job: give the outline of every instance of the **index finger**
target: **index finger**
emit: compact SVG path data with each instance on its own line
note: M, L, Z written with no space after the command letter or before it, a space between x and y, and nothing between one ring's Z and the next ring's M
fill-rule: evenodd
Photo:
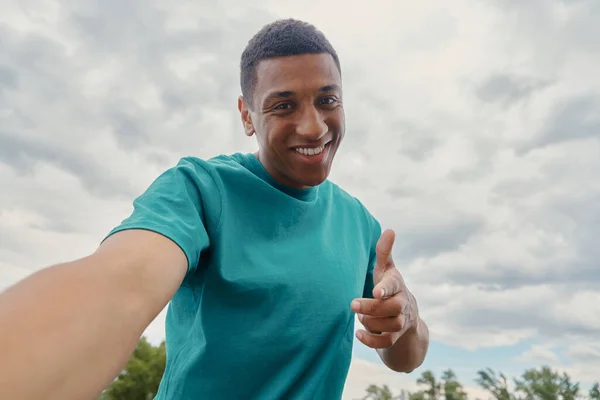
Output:
M392 229L388 229L383 232L378 241L376 247L376 259L377 263L381 265L385 265L391 259L391 255L393 246L395 239L395 233Z

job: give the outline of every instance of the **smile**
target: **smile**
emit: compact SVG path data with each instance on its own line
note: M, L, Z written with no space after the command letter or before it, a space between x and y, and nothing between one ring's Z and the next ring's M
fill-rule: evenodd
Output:
M327 145L324 145L319 147L313 148L295 148L295 151L300 153L304 155L310 156L317 155L323 152L326 146Z

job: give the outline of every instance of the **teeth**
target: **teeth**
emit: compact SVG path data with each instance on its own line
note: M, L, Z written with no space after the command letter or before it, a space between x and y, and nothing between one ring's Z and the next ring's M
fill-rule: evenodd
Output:
M296 148L295 150L300 153L306 155L310 155L310 156L319 154L324 150L325 146L319 146L321 147L313 148Z

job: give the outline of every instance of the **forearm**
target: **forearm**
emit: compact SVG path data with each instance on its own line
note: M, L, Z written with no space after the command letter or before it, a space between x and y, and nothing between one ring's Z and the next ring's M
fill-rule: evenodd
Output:
M0 389L0 398L13 399L77 399L94 398L108 385L126 363L146 325L151 321L151 315L141 316L133 296L123 304L125 287L115 287L107 273L84 260L58 265L37 272L0 295Z
M414 328L408 331L401 337L400 337L392 347L383 349L377 349L378 353L383 362L391 369L398 372L411 372L420 366L423 362L427 353L429 342L429 331L425 322L419 318L417 323Z

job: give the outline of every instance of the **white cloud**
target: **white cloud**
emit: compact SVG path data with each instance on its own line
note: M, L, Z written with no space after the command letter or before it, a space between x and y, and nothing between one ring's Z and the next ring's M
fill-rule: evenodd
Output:
M517 357L516 361L530 363L534 363L538 365L556 364L559 360L556 354L549 348L545 346L533 345L531 348L518 357Z
M567 350L566 354L570 361L569 365L564 367L565 372L587 382L598 382L598 365L600 365L600 342L597 341L593 342L580 342L570 345Z

